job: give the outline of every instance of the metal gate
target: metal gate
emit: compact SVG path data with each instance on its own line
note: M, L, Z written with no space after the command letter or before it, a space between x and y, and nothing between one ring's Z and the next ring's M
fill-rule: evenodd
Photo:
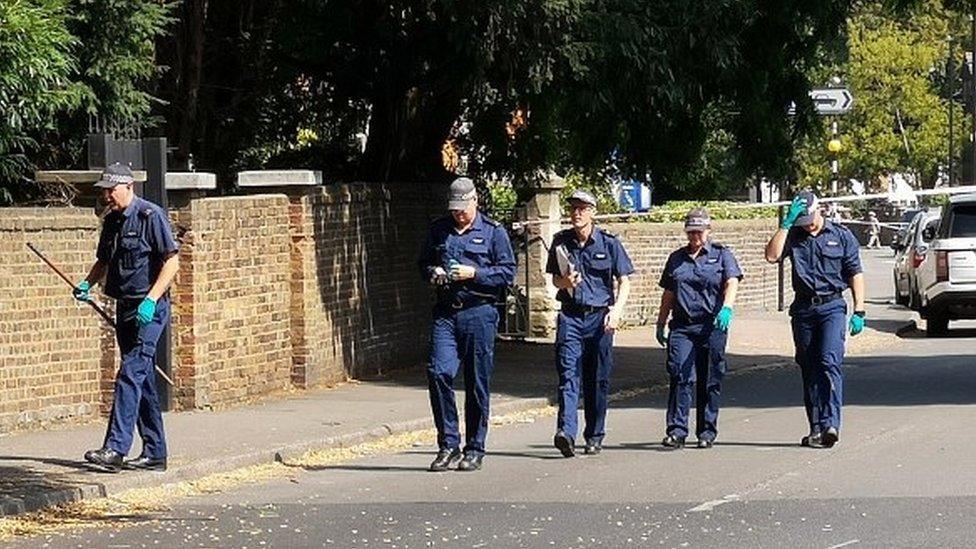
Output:
M515 283L506 289L504 301L498 304L499 312L499 321L498 336L508 338L523 339L529 335L530 287L529 270L525 264L527 262L530 231L524 225L507 223L506 225L515 255L518 262Z

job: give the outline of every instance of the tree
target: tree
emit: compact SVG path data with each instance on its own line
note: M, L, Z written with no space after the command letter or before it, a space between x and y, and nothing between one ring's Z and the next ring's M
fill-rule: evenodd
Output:
M168 134L178 140L182 155L191 153L217 171L283 162L321 166L342 178L382 181L435 180L449 178L439 159L442 143L452 137L468 160L470 174L497 174L524 180L549 169L603 171L612 156L621 175L643 177L650 174L666 196L689 191L719 192L690 181L697 164L713 182L716 169L742 174L786 171L794 134L804 132L812 120L805 75L824 47L842 30L850 2L837 0L823 2L756 0L705 2L622 0L494 0L477 2L440 0L245 2L238 8L223 0L190 0L181 6L177 51L174 73L187 76L161 95L173 103L167 108ZM791 101L801 105L797 124L792 125L785 113ZM517 111L526 122L513 132L505 128ZM702 151L727 152L732 157L701 160Z
M156 36L165 32L170 5L158 2L133 2L126 0L18 0L0 3L0 108L3 114L0 131L0 198L24 200L39 199L45 192L26 177L37 166L77 167L81 161L84 139L93 116L108 127L146 127L152 125L149 115L153 98L149 92L157 74L153 43ZM65 193L65 189L57 189L58 196Z
M868 181L886 170L916 174L923 186L931 187L945 166L948 152L948 108L955 109L955 120L964 120L961 107L949 99L943 76L947 57L947 35L965 36L964 21L934 0L927 0L905 11L893 12L876 5L865 5L856 12L849 22L847 34L848 58L846 63L820 69L817 77L825 81L831 72L841 76L855 97L853 111L839 120L845 150L840 159L842 175ZM826 147L830 129L825 126L805 141L800 151L801 183L812 186L830 179ZM963 142L960 138L954 151L957 156Z
M65 24L68 14L65 2L61 0L23 0L0 3L0 204L9 203L17 196L17 187L12 183L20 181L29 166L28 155L37 143L30 135L35 128L52 128L57 114L76 107L80 102L83 89L69 78L77 65L70 52L77 42L67 31Z

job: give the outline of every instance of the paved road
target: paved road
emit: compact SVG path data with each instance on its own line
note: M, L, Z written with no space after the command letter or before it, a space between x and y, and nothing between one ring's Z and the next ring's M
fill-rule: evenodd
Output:
M739 547L972 547L971 531L976 509L976 436L976 368L973 325L961 323L950 338L931 340L909 326L910 313L890 305L890 260L885 253L869 252L870 325L891 334L890 343L848 361L844 427L840 444L832 450L804 449L796 444L806 428L800 397L800 379L794 367L751 371L727 379L718 444L711 450L661 451L666 394L656 390L613 405L604 454L563 460L550 446L553 418L495 428L490 435L490 452L482 472L430 474L423 471L433 455L428 448L369 458L334 467L297 471L293 478L181 501L166 512L122 529L110 528L18 541L14 546L89 547L307 547L582 547L586 546Z

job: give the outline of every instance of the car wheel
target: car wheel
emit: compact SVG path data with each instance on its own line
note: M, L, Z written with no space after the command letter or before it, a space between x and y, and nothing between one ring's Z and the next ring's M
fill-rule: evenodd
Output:
M949 321L947 317L943 315L930 315L927 321L927 337L945 337L948 333L948 325Z

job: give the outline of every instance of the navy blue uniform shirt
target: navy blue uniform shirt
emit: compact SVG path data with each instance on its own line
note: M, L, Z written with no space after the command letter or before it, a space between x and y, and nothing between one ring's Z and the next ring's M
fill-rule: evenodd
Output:
M564 246L575 269L581 276L581 282L571 295L566 289L560 289L556 299L565 303L572 303L583 306L605 307L614 304L613 284L616 277L631 275L635 271L632 263L620 240L614 235L594 226L593 230L588 240L582 246L578 241L574 228L566 229L556 233L549 251L546 272L553 275L561 275L556 253L558 247Z
M160 207L151 202L135 196L130 204L122 211L114 211L106 217L101 230L97 253L97 259L107 264L105 291L107 295L116 299L141 299L145 297L158 276L164 261L179 249L172 234L168 217Z
M441 217L432 222L418 262L423 280L429 281L438 265L448 272L451 260L475 268L475 278L466 281L451 282L438 292L439 302L457 305L469 304L475 301L493 301L502 298L504 290L514 282L516 262L507 231L497 222L478 212L472 226L462 233L457 233L455 221L451 215Z
M862 272L862 268L859 257L859 243L848 228L825 219L824 227L817 236L811 235L801 227L792 227L788 233L782 257L792 257L792 283L795 293L800 296L827 295L842 292L847 289L850 278Z
M671 253L664 267L659 284L663 289L671 291L676 297L675 308L672 313L675 320L686 323L712 322L724 304L724 290L726 282L733 278L742 279L742 272L731 250L720 244L708 241L695 258L690 257L686 246Z

